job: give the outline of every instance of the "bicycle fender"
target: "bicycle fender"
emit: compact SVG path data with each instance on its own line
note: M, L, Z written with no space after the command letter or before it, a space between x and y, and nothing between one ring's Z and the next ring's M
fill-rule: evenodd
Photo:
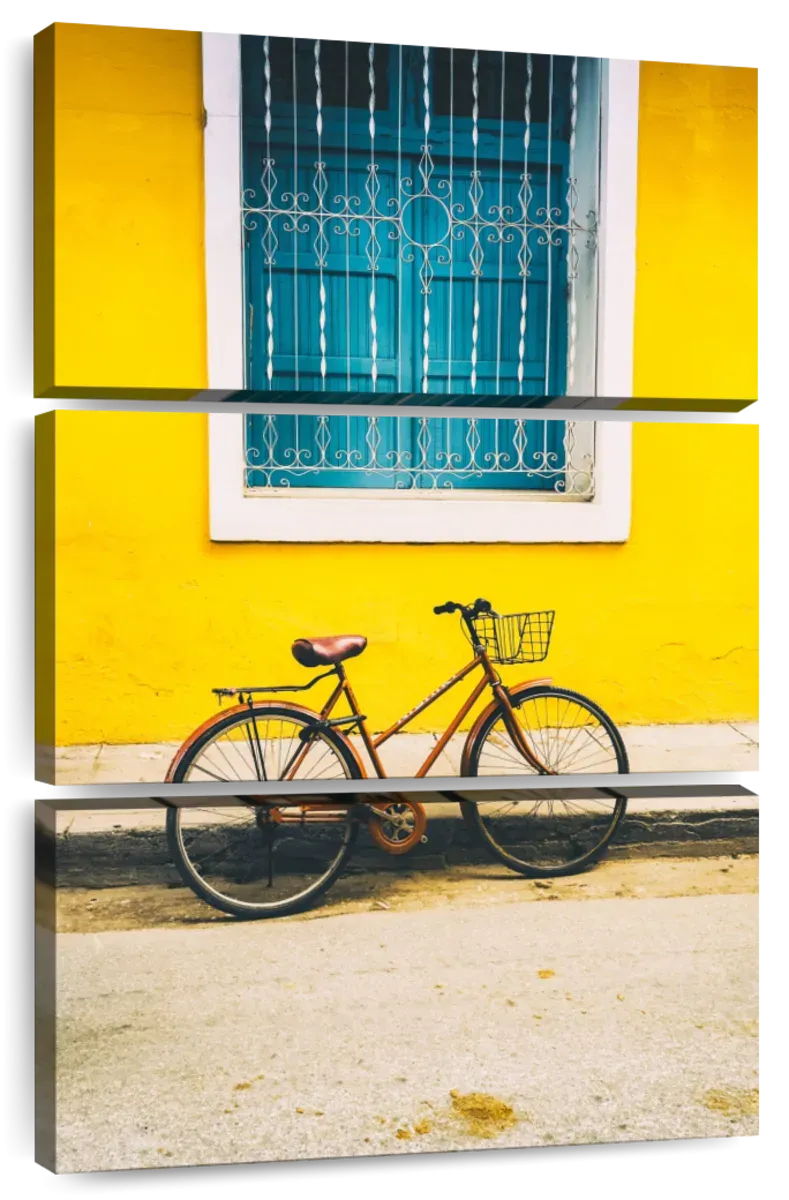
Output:
M169 766L164 782L168 783L173 782L173 777L177 768L185 754L204 733L230 716L240 712L255 713L272 705L250 705L244 703L220 711L197 727L179 748ZM276 706L299 714L313 724L318 724L318 716L314 711L291 702L277 701ZM367 775L359 755L351 742L340 729L334 728L332 732L344 742L357 764L364 779Z
M468 776L469 757L471 748L482 725L494 710L499 707L498 700L493 699L480 713L466 738L463 750L461 764L461 776ZM551 685L554 677L538 677L507 688L508 692L514 696L539 685Z

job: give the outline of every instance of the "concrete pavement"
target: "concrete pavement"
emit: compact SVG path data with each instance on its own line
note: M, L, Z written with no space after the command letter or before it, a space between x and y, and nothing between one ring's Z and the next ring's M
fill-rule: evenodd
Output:
M464 903L460 894L449 907L362 911L319 919L58 935L57 1141L59 1171L564 1143L753 1134L757 1127L757 896L734 893L662 899L610 899L545 903Z
M719 722L705 724L622 726L621 730L628 750L632 772L703 771L745 771L758 769L758 722ZM146 743L133 745L92 744L57 748L53 754L40 747L37 757L39 777L43 779L54 769L56 777L51 781L61 785L104 784L125 782L158 783L164 779L170 762L178 747L178 743ZM393 777L412 777L438 738L432 734L402 734L382 746L381 755L388 774ZM433 775L457 776L465 735L452 738L432 770Z

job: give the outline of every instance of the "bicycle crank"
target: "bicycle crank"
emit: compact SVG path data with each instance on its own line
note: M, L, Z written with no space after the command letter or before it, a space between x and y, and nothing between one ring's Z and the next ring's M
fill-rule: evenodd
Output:
M399 797L392 797L382 801L370 802L371 818L368 823L368 830L373 841L388 854L403 855L414 849L418 844L426 842L427 815L424 806L417 802L406 801Z

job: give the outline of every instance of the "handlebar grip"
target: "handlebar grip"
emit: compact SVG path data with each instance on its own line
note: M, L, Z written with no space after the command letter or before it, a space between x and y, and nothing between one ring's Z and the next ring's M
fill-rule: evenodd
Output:
M433 610L435 615L440 615L454 612L458 606L453 602L449 601L441 605L435 606Z

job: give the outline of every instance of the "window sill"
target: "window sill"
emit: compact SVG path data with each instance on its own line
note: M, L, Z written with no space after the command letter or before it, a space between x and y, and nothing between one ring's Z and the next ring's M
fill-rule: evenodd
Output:
M592 500L584 501L571 496L499 493L453 495L449 492L426 494L306 489L243 490L244 419L241 414L211 414L210 419L210 536L217 542L328 543L516 544L578 542L626 542L630 532L631 425L625 422L597 422L595 449L596 492Z

